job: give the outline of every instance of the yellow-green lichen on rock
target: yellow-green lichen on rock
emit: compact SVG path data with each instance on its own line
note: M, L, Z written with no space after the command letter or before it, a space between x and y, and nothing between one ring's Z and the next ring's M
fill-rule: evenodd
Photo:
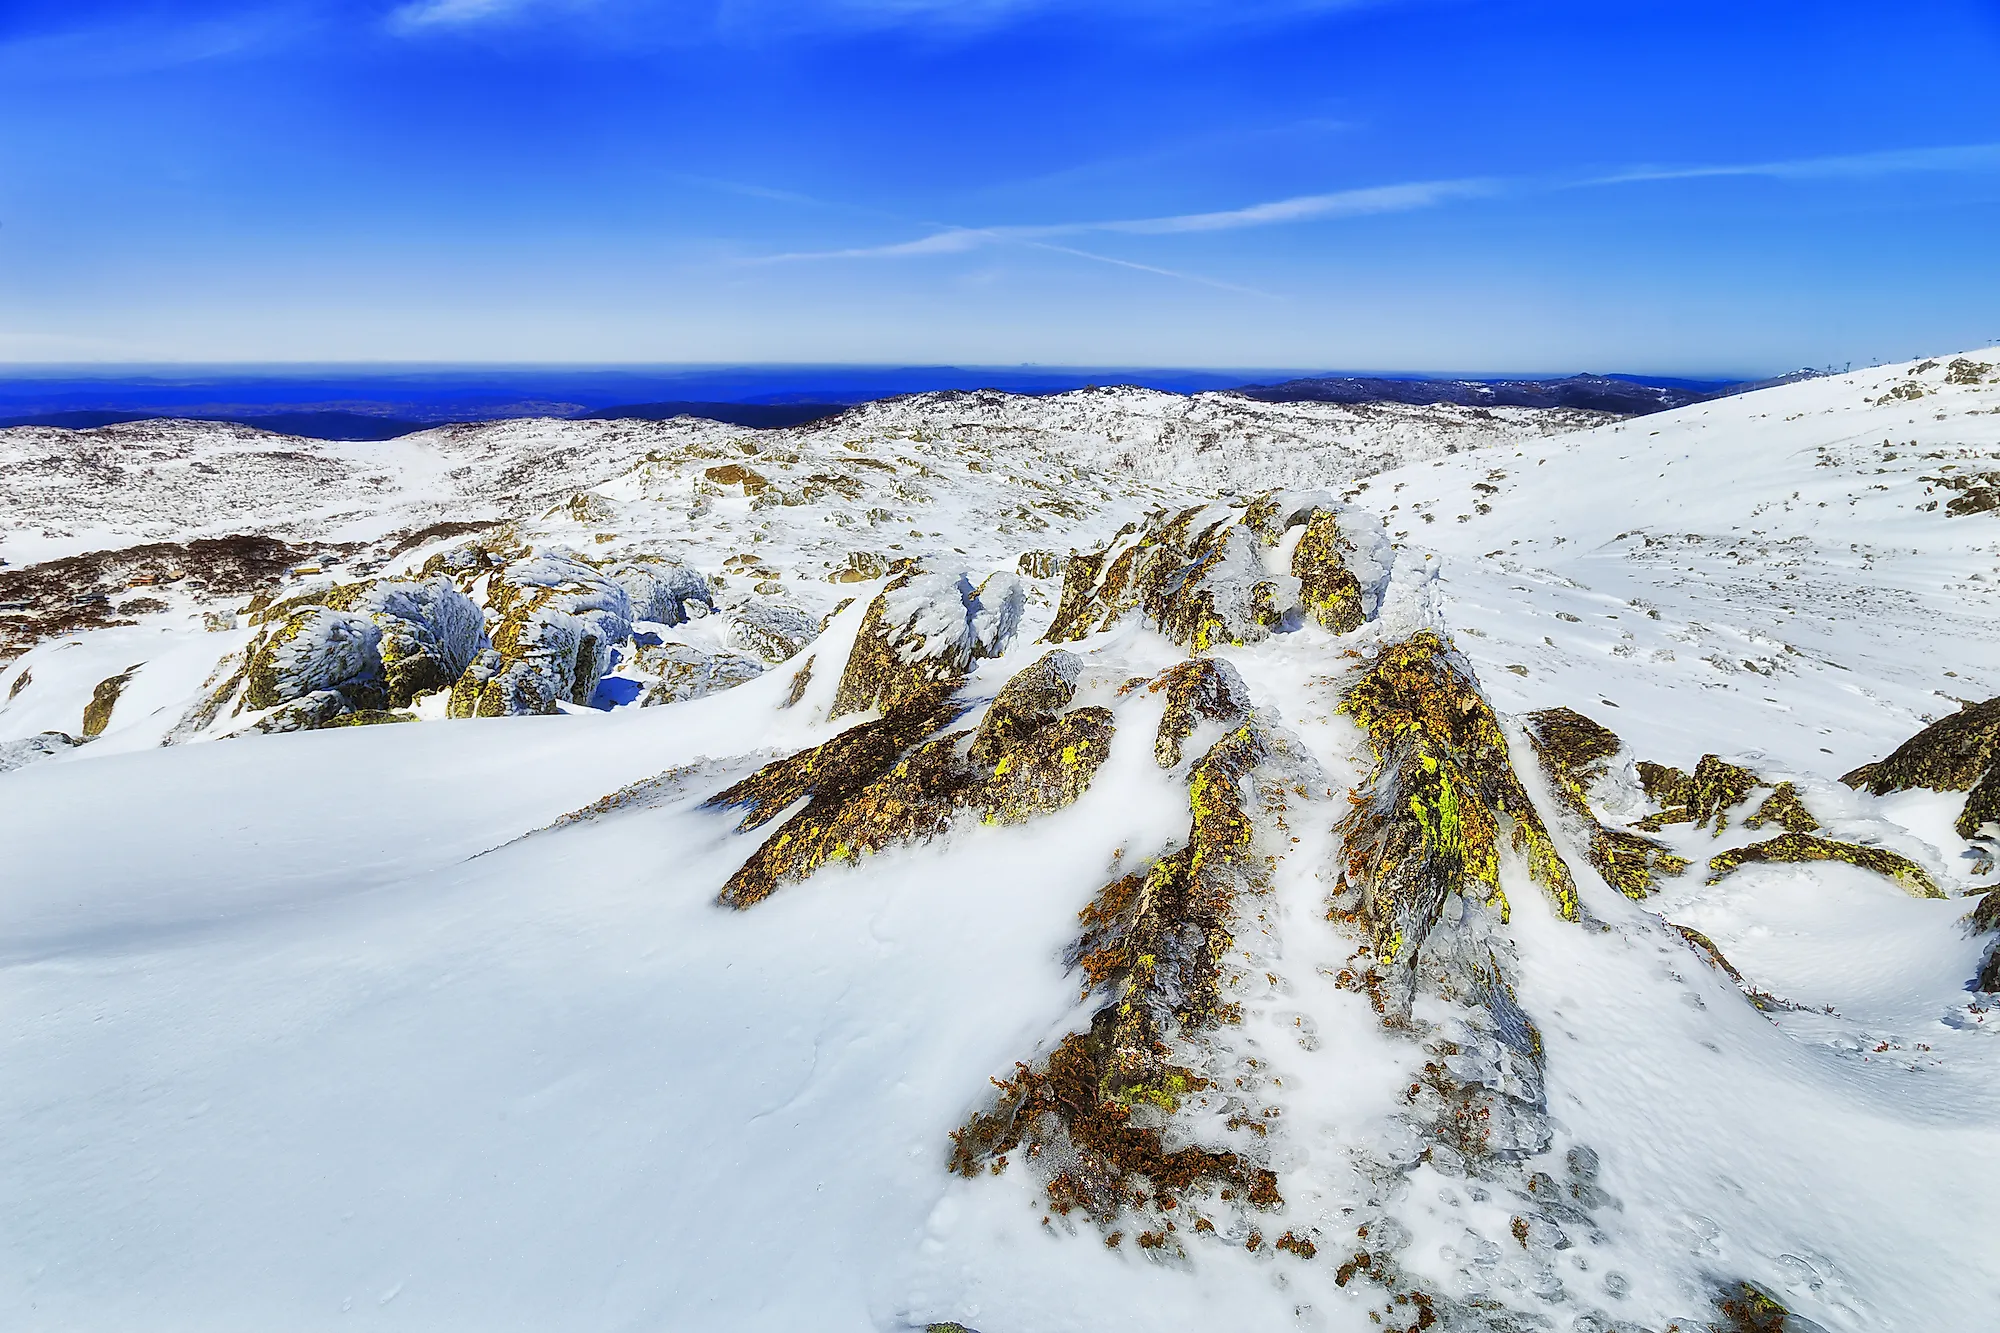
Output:
M143 663L128 666L123 672L99 682L93 689L92 697L83 710L81 729L83 739L92 739L102 734L109 725L118 700L134 674Z
M875 708L886 714L915 701L955 689L977 660L1002 655L1016 634L1025 602L1025 591L1016 575L997 572L976 588L964 571L914 570L894 577L867 607L829 710L830 719Z
M1223 736L1194 764L1189 776L1189 833L1185 844L1143 870L1113 879L1079 915L1082 930L1067 959L1084 971L1087 991L1105 996L1086 1031L1071 1034L1035 1064L1020 1063L985 1108L954 1133L953 1167L966 1176L1001 1168L1017 1148L1040 1175L1049 1207L1062 1214L1080 1210L1107 1229L1128 1208L1150 1218L1164 1246L1172 1215L1190 1222L1190 1195L1216 1195L1238 1207L1265 1209L1281 1205L1275 1172L1242 1149L1191 1143L1189 1132L1168 1133L1170 1118L1211 1084L1194 1066L1203 1061L1204 1034L1235 1018L1235 1007L1222 1000L1223 963L1233 945L1238 895L1263 885L1269 871L1258 851L1258 828L1298 781L1304 752L1251 717Z
M1637 901L1656 890L1658 878L1681 874L1689 863L1657 842L1626 830L1609 828L1597 819L1589 800L1589 786L1606 773L1606 762L1623 748L1616 734L1576 710L1560 707L1532 713L1524 721L1543 771L1558 798L1587 831L1589 861L1608 885Z
M1366 620L1365 590L1348 563L1355 550L1353 542L1342 532L1339 513L1315 509L1292 553L1291 572L1300 581L1302 602L1309 614L1329 631L1343 634L1359 628Z
M1271 492L1251 499L1154 512L1143 525L1127 525L1102 552L1073 554L1065 570L1065 590L1044 641L1054 643L1080 640L1137 613L1177 644L1200 654L1225 643L1247 644L1296 625L1302 605L1330 628L1357 626L1366 613L1366 593L1345 562L1353 544L1341 535L1330 497L1319 492ZM1267 554L1291 528L1305 525L1289 571L1273 568Z
M964 711L942 688L906 701L879 719L859 724L822 745L765 766L708 801L710 807L744 809L739 830L756 829L803 800L805 804L766 839L724 885L718 901L739 909L755 905L785 883L802 880L829 862L852 860L899 843L921 842L942 833L962 814L986 823L1015 824L1064 807L1080 797L1109 753L1115 723L1109 710L1092 707L1061 711L1073 696L1077 663L1068 653L1050 653L1004 686L978 730L929 737Z
M1728 811L1748 800L1751 793L1763 784L1751 770L1724 761L1714 754L1703 754L1692 773L1642 760L1637 766L1645 795L1663 809L1639 821L1636 827L1653 832L1667 825L1691 823L1698 829L1711 826L1717 836L1727 829Z
M1756 862L1773 863L1844 862L1890 878L1914 897L1939 898L1946 896L1922 867L1900 854L1881 848L1824 838L1804 833L1787 833L1765 841L1722 852L1709 860L1710 885L1743 865Z
M1349 885L1362 890L1361 911L1382 962L1414 959L1450 894L1469 895L1507 911L1500 883L1498 849L1503 826L1511 826L1510 841L1563 919L1577 920L1579 909L1573 878L1514 769L1497 718L1479 691L1469 665L1429 629L1382 649L1339 706L1365 730L1378 763L1368 785L1340 826Z
M1813 833L1823 826L1805 805L1794 784L1788 781L1779 783L1773 791L1744 822L1745 828L1760 829L1766 824L1773 823L1790 833Z
M1987 822L2000 823L2000 697L1969 706L1924 728L1882 760L1855 769L1841 778L1847 785L1879 795L1918 788L1946 792L1968 792L1967 802L1953 826L1960 836L1971 840Z
M1247 685L1232 664L1215 657L1192 658L1168 668L1147 685L1149 692L1165 692L1165 707L1155 740L1155 759L1160 769L1171 769L1182 761L1184 745L1203 721L1217 723L1233 728L1249 717L1251 707Z

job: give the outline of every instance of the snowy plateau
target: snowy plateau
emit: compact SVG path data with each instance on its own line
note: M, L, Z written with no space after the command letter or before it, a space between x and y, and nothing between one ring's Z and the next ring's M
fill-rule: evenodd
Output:
M344 445L191 422L0 431L0 1318L6 1329L1233 1330L1982 1330L2000 1307L1992 1216L2000 1191L2000 874L2000 348L1800 382L1632 419L1556 409L1259 402L1128 389L919 394L764 433L705 422L510 421Z

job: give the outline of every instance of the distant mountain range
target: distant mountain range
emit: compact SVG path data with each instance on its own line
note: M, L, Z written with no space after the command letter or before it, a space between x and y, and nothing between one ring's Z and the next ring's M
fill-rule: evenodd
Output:
M1542 379L1452 379L1384 376L1309 376L1234 386L1215 372L1066 371L934 367L897 371L869 368L795 368L796 383L824 383L817 389L784 388L775 368L718 376L557 376L544 384L525 371L473 382L465 375L397 376L364 383L303 377L215 378L172 383L150 378L0 382L0 425L85 429L128 421L173 418L228 422L289 435L335 441L382 441L448 423L532 416L593 420L664 420L686 415L761 430L799 425L832 416L856 404L913 393L981 387L1039 396L1087 387L1129 383L1178 393L1221 392L1259 401L1562 408L1640 415L1817 375L1805 370L1773 380L1745 382L1588 374ZM617 389L708 388L710 395L604 402Z

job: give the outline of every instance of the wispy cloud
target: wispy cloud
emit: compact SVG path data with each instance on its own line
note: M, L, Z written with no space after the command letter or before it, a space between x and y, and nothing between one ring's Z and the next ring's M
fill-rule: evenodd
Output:
M1867 179L1890 175L1931 172L1984 172L2000 170L2000 142L1744 163L1679 166L1637 166L1605 174L1567 180L1472 178L1411 182L1283 198L1233 209L1117 220L986 227L945 226L917 239L872 246L780 253L746 261L752 263L921 258L965 253L995 245L1026 245L1230 290L1256 292L1231 283L1056 244L1057 239L1091 234L1157 236L1185 235L1418 211L1454 202L1491 196L1710 178L1764 178L1794 180Z
M1294 197L1229 210L1080 225L1075 229L1153 235L1209 232L1299 222L1412 211L1427 208L1455 199L1495 193L1499 183L1484 178L1408 183Z
M0 77L23 82L76 77L100 79L131 75L247 55L290 41L310 21L300 5L281 5L262 12L247 11L182 22L152 19L113 25L67 29L0 40Z
M1454 199L1490 194L1499 186L1488 179L1410 183L1290 198L1230 210L1116 220L983 228L947 227L917 239L883 245L767 256L762 262L911 257L961 253L991 245L1040 242L1086 234L1167 235L1210 232L1407 211L1432 207Z
M1735 164L1710 164L1675 167L1642 165L1576 183L1589 186L1714 178L1760 177L1792 180L1873 178L1888 175L1934 172L1976 172L2000 169L2000 143L1985 143Z

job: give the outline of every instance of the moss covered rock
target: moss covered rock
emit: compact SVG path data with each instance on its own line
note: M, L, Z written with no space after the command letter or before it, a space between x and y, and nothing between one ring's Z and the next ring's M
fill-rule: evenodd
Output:
M118 700L141 664L131 665L123 672L99 682L94 688L92 696L82 712L81 736L87 740L101 735L109 725Z
M955 689L976 660L1000 656L1013 641L1025 603L1025 592L1017 575L996 573L976 587L963 570L918 571L897 575L868 606L836 691L828 716L835 718L877 707L885 714L918 700Z
M1504 829L1562 918L1576 920L1579 912L1573 878L1515 772L1497 718L1479 691L1468 663L1427 629L1382 650L1339 707L1365 729L1378 762L1366 791L1341 826L1348 883L1362 890L1361 909L1383 963L1414 958L1450 896L1467 893L1507 911L1499 877L1498 845Z
M1954 826L1961 837L1972 838L1986 822L2000 822L2000 696L1966 708L1923 729L1886 758L1851 771L1841 781L1877 795L1918 788L1947 792L1967 791L1968 800Z
M1645 795L1663 809L1639 822L1637 827L1651 831L1672 824L1691 823L1697 828L1711 827L1718 837L1728 826L1728 811L1745 802L1762 783L1752 771L1726 762L1713 754L1704 754L1691 774L1678 769L1642 761L1637 765Z
M802 880L829 862L852 860L896 844L925 841L942 833L963 816L991 823L1020 823L1068 805L1083 793L1108 754L1115 724L1109 709L1085 708L1062 712L1074 690L1075 659L1051 653L1007 683L978 731L932 735L964 711L943 689L910 698L877 719L851 728L822 745L770 764L710 800L710 806L745 810L739 830L756 828L804 799L805 803L726 882L718 901L740 909L759 903L784 883Z
M1921 866L1897 853L1881 848L1823 838L1803 833L1786 833L1769 840L1718 854L1709 861L1711 885L1742 865L1755 862L1786 863L1840 861L1889 877L1913 896L1927 898L1944 898L1944 893Z
M1612 731L1584 715L1568 708L1554 708L1531 714L1524 721L1544 774L1558 798L1586 831L1589 861L1607 883L1637 901L1655 891L1658 877L1678 875L1689 863L1656 841L1625 830L1609 828L1598 820L1588 800L1591 785L1605 774L1608 761L1622 749L1622 742Z

